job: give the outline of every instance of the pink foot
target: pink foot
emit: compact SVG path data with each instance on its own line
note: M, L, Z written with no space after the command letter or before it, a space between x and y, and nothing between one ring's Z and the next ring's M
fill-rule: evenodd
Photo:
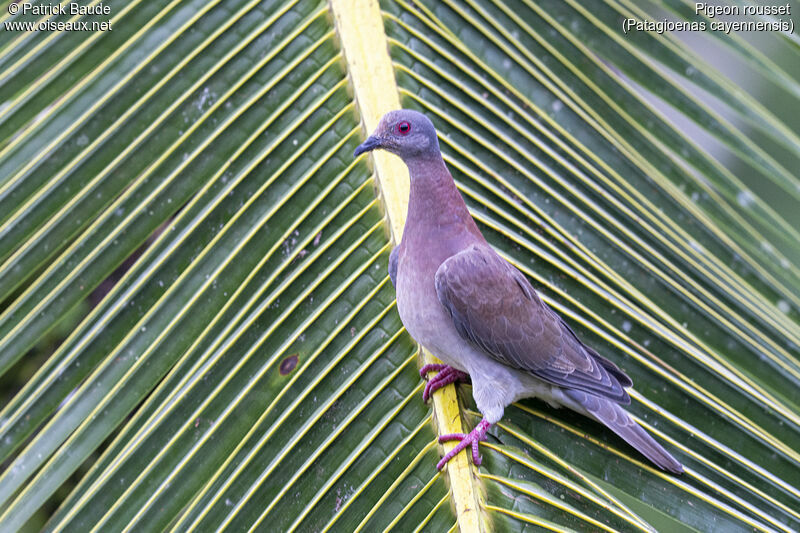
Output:
M435 371L439 373L428 381L423 392L423 401L427 402L433 392L445 386L455 382L469 382L470 378L468 374L447 365L441 364L429 364L423 366L419 373L425 379L428 372Z
M436 466L436 470L441 470L448 461L454 457L462 450L468 446L472 447L472 464L479 467L481 463L481 457L478 451L478 443L486 438L486 431L492 424L485 419L482 419L475 428L467 434L459 433L454 433L450 435L443 435L439 438L439 442L445 442L453 440L461 441L454 448L445 454Z
M423 379L427 379L427 373L434 371L440 371L448 367L448 365L442 364L425 364L420 370L420 375Z

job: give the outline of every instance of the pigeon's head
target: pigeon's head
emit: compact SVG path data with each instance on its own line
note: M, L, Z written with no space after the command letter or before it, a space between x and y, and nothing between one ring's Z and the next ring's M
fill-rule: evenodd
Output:
M387 113L383 116L374 132L354 151L354 157L366 152L378 149L383 149L401 157L405 161L418 158L439 157L439 148L436 131L432 123L424 114L411 110L402 109Z

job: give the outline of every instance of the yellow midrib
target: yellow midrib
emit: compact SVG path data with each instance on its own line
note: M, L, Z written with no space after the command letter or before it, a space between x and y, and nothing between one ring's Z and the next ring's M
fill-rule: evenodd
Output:
M329 0L330 9L333 16L361 120L367 134L374 130L383 114L401 107L378 0ZM394 244L400 241L407 211L409 187L408 171L401 160L384 152L373 152L372 156L378 189L388 220ZM448 478L459 530L463 532L478 532L484 530L481 515L481 498L467 453L460 453L447 464L443 472ZM449 384L433 394L434 423L437 434L462 433L461 415L454 386ZM423 363L441 362L428 352L423 350ZM443 445L446 452L452 449L456 443L450 442Z

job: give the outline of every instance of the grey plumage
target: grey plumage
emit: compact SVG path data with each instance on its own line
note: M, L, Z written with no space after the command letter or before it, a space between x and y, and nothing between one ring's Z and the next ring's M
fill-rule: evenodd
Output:
M440 468L458 451L472 445L474 462L479 463L476 442L484 438L486 429L500 419L506 406L522 397L538 397L557 407L565 406L605 424L663 470L680 473L683 466L638 425L620 405L631 403L626 388L633 384L627 375L609 360L584 344L564 321L541 300L527 278L503 258L484 240L442 160L434 127L424 114L402 109L386 114L374 134L357 149L355 155L374 149L384 149L399 155L409 167L411 182L408 214L401 244L390 254L389 275L397 291L398 312L408 332L455 371L468 373L473 383L473 397L485 420L468 435L447 437L461 439L460 444L440 461Z

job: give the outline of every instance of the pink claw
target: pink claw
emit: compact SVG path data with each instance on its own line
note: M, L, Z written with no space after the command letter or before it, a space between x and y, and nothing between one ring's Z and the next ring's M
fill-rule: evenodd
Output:
M420 372L424 379L428 371L438 371L438 374L428 381L423 392L423 401L427 402L433 392L445 386L458 381L469 383L470 379L468 374L447 365L435 364L424 365Z
M427 373L434 371L441 371L448 367L444 364L425 364L420 370L420 375L423 379L427 379Z
M477 466L481 465L481 458L479 454L479 442L485 440L486 433L491 424L487 420L483 419L469 434L453 434L443 435L439 437L439 443L455 440L461 441L441 459L437 465L437 470L441 470L445 464L462 450L470 446L472 452L473 464Z

